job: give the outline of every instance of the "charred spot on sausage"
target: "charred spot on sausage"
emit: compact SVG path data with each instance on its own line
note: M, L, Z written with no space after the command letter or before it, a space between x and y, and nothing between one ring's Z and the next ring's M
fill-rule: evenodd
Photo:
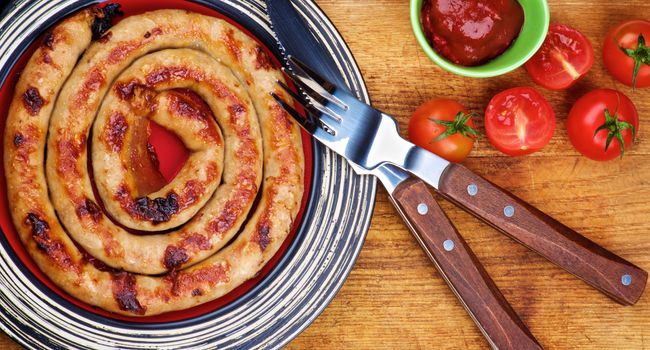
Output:
M102 212L100 208L93 200L86 198L77 208L77 213L79 217L89 216L94 222L98 222L102 216Z
M228 107L229 112L231 116L232 117L236 117L246 112L246 107L241 104L237 103L229 106Z
M52 49L53 49L54 40L54 36L52 32L50 31L45 34L43 38L42 46L47 48L51 50Z
M22 145L24 143L25 139L23 135L19 132L15 134L13 141L14 146L18 147Z
M42 59L45 64L52 64L53 62L51 57L44 51L42 54Z
M40 94L39 90L34 87L29 87L25 92L22 97L22 99L24 106L27 110L30 115L35 116L40 110L44 103L44 100Z
M116 112L111 115L109 120L109 124L106 130L106 136L105 140L110 149L114 152L120 152L122 148L125 135L128 129L128 124L124 115L120 112Z
M32 236L39 237L47 239L48 233L50 229L49 224L38 216L37 214L32 213L28 213L27 217L25 221L27 224L31 225Z
M271 59L261 46L257 46L255 49L256 61L256 69L260 69L269 70L273 68L273 65Z
M121 5L116 3L111 3L98 10L93 21L91 25L92 35L93 33L92 39L96 40L102 37L103 34L111 28L113 18L119 15L120 16L124 14L120 9Z
M258 232L258 243L262 251L265 250L271 241L270 235L270 229L268 225L264 224L259 227Z
M135 94L135 90L136 86L140 86L141 85L137 80L133 80L128 82L119 82L115 84L115 91L119 97L123 100L129 100L133 98Z
M145 313L146 309L142 307L137 298L136 282L135 277L133 274L126 272L111 273L113 283L112 288L113 295L120 309L126 311L141 315Z
M181 247L172 246L168 246L165 251L164 259L164 263L165 267L171 270L178 268L189 260L189 257L185 249Z
M165 197L160 197L153 199L153 200L147 197L140 197L135 200L135 211L138 216L150 221L154 224L156 224L169 221L172 215L177 213L179 209L178 200L178 196L174 193L170 193Z

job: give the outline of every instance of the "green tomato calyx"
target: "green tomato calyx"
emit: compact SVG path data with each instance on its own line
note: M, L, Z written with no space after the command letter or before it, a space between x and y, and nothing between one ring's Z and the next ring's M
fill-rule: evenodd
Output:
M634 63L632 75L632 88L634 89L636 85L636 81L640 68L644 64L650 66L650 47L646 46L645 39L641 33L640 33L637 40L637 45L636 49L630 49L624 48L619 45L619 47L623 53L634 60Z
M429 143L434 143L439 141L451 135L458 133L462 135L473 139L480 136L480 134L478 131L466 124L472 117L478 115L474 113L466 113L461 111L456 114L453 121L448 121L440 120L429 118L429 120L437 124L447 127L447 130L431 141Z
M621 150L620 158L622 159L625 149L625 145L622 133L622 131L626 129L630 129L632 134L632 138L634 142L636 131L635 127L630 123L625 121L619 120L617 116L617 111L615 111L613 115L610 113L609 109L605 108L604 113L605 118L605 122L596 129L594 133L594 139L598 132L602 130L607 130L608 134L606 140L604 152L607 151L613 139L616 138L620 144Z

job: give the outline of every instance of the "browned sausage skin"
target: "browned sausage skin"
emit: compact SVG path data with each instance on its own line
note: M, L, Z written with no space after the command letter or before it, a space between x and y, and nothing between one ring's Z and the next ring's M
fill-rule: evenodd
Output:
M143 316L187 308L220 297L252 277L274 255L290 231L303 195L303 155L298 127L268 95L272 91L281 94L274 81L284 79L256 42L237 28L220 19L180 10L160 10L126 18L110 29L96 18L108 15L89 8L60 23L47 35L22 72L10 109L4 139L4 162L13 222L24 245L41 270L58 286L81 301L121 314ZM180 175L156 193L138 193L137 175L127 171L132 159L129 154L137 134L131 134L144 117L175 131L192 153ZM85 162L90 156L101 199L95 198ZM129 233L122 225L142 230L166 232L143 236ZM191 100L198 96L208 111L195 112L202 107ZM106 32L92 43L93 28ZM88 137L92 136L92 151L88 155Z

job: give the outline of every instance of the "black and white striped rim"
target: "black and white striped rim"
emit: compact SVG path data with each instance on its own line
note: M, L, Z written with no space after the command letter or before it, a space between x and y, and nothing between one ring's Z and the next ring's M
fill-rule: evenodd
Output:
M135 323L105 318L76 307L49 290L24 267L9 245L4 235L0 235L0 328L25 347L37 349L48 348L140 349L277 348L289 342L310 324L334 297L349 273L365 239L373 208L376 185L374 178L356 175L344 160L318 144L313 143L313 177L308 207L293 243L273 271L253 289L232 303L201 317L176 322L149 324ZM50 25L72 12L97 1L91 0L19 0L9 6L0 22L0 82L4 82L11 67L31 41ZM328 48L352 89L362 99L368 102L368 95L358 67L344 41L329 20L313 1L293 1L307 19L314 32ZM193 0L220 12L241 24L277 53L277 48L271 32L263 1Z

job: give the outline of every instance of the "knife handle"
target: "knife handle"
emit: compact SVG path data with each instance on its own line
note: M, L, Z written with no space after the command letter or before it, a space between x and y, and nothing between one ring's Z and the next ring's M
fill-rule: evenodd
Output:
M484 335L494 349L543 349L509 304L466 243L457 231L429 191L427 186L421 180L410 178L401 183L394 191L391 198L413 234Z
M644 291L648 275L647 272L607 250L506 191L458 164L450 164L440 179L439 192L471 213L552 262L581 279L623 305L632 305L636 303Z

